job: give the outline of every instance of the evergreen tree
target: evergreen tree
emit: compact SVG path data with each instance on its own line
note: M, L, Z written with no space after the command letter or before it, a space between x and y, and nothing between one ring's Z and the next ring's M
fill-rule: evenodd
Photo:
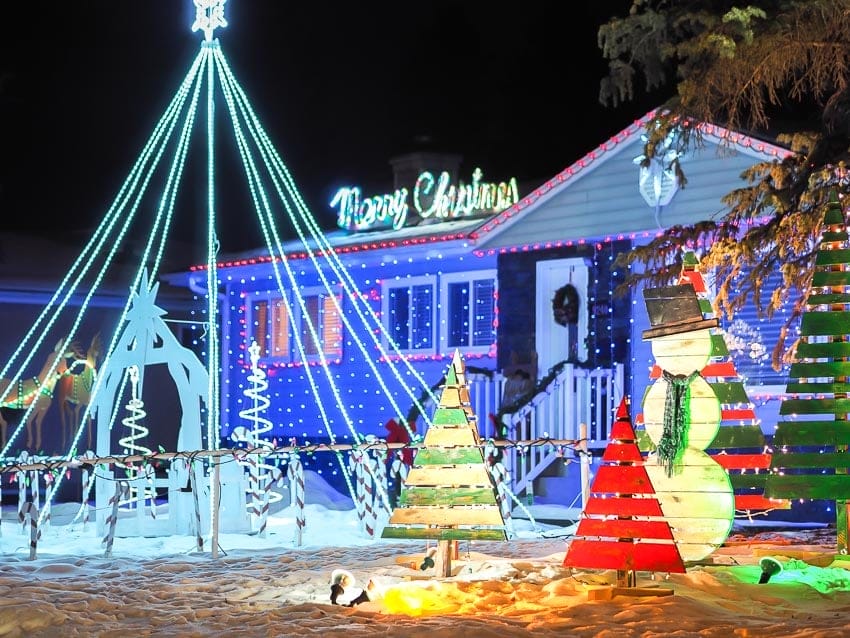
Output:
M699 241L711 246L703 261L718 272L717 308L728 315L752 301L767 316L793 299L788 325L801 315L811 279L825 205L831 189L846 190L848 149L850 142L850 0L653 0L634 0L628 16L611 19L598 32L599 45L609 64L609 74L601 82L600 101L613 106L634 98L637 81L642 77L647 90L670 89L670 96L647 127L645 162L650 162L671 138L681 153L701 141L700 123L712 123L786 145L793 153L781 161L757 163L742 175L745 183L724 196L725 214L693 225L673 227L647 245L619 256L617 266L643 264L645 272L630 274L624 288L644 281L653 286L670 282L680 270L681 248ZM776 290L763 290L768 273L782 272L782 285ZM778 367L786 346L784 330L774 352L774 366ZM672 162L682 186L687 182L675 158Z

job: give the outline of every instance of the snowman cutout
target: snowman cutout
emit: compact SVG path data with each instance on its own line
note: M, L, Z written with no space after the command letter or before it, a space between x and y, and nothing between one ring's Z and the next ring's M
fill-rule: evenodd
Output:
M706 557L724 542L730 531L734 517L734 494L727 472L705 452L717 434L721 421L721 403L711 386L700 374L713 352L710 329L719 325L716 318L704 319L693 285L688 284L643 290L651 328L643 332L643 339L650 341L653 354L662 374L647 390L643 402L644 423L647 434L655 446L646 468L683 561L697 561Z

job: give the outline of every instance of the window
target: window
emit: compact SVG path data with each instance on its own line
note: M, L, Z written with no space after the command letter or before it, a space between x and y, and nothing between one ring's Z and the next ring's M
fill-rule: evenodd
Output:
M277 362L291 362L300 360L298 345L293 332L293 323L302 343L305 357L309 360L317 359L321 349L326 357L336 359L342 356L342 322L332 296L323 290L308 290L303 292L304 310L288 295L289 303L278 293L256 293L248 295L246 340L249 345L254 339L261 346L260 359ZM313 324L319 343L313 337L307 321L308 316ZM341 297L337 295L337 300L341 305ZM290 321L290 313L294 316L294 321Z
M385 281L383 285L382 309L389 335L401 351L411 353L425 353L432 354L436 352L434 333L436 306L435 299L436 277L410 277L404 279Z
M402 352L414 354L448 354L460 347L464 352L487 353L496 340L495 312L496 270L470 272L424 277L412 277L384 282L382 291L383 317L390 336Z
M495 310L496 282L496 270L488 270L469 273L457 273L442 275L440 280L441 290L441 334L440 338L443 352L448 353L459 347L465 352L487 353L496 340Z

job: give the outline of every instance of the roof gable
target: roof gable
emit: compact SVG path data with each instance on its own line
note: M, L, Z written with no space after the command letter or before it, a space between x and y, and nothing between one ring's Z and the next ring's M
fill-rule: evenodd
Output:
M577 241L615 234L643 232L649 234L674 223L689 223L694 214L699 216L694 221L712 216L720 205L719 196L732 189L729 180L739 176L741 171L756 162L783 158L791 154L790 150L714 125L700 124L704 139L713 147L693 152L683 160L691 188L695 176L705 172L708 187L697 194L695 184L687 195L679 194L667 208L674 214L663 223L643 201L638 190L638 171L632 161L643 152L642 134L656 111L650 111L536 189L513 206L487 220L469 234L478 249L554 240L551 229L556 228L560 239ZM608 205L620 208L622 220L595 214L595 205L587 200L591 192L598 192L597 199L605 199ZM553 208L550 220L535 220L536 228L517 229L518 222L529 223L536 212L546 208ZM721 145L728 146L733 157L722 166L722 174L710 159L720 159L714 151ZM705 165L697 167L697 159ZM605 166L604 176L599 174ZM718 174L708 176L713 171Z

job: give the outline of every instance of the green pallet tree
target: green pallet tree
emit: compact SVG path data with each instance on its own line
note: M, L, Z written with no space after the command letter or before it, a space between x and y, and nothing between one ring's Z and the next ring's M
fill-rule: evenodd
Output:
M780 407L780 418L774 438L774 452L765 492L768 497L799 499L836 500L837 540L839 550L846 550L848 545L846 500L850 499L850 455L847 451L850 444L850 397L850 261L850 251L845 216L836 194L832 193L824 217L816 264L801 321L801 335L790 370L786 393L795 397L784 399Z
M440 544L437 565L438 575L450 575L450 543L457 540L506 540L504 522L497 500L495 486L485 464L479 438L476 417L471 407L464 363L459 351L455 352L448 370L438 406L408 475L399 502L382 534L383 538L413 538L439 540Z

